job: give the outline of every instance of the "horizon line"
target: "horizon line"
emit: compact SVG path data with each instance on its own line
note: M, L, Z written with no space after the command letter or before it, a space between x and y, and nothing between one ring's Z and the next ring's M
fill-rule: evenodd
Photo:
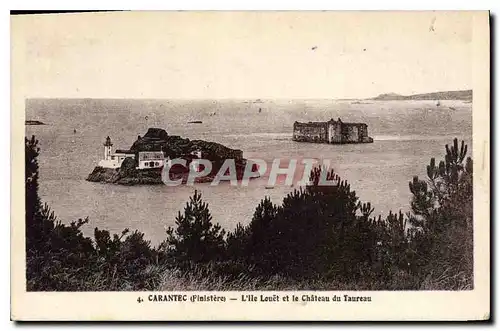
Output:
M193 101L216 100L243 100L247 101L258 100L367 100L375 98L382 95L392 94L402 96L410 96L451 92L463 92L474 91L471 87L470 89L446 90L442 90L427 92L421 92L409 94L402 94L395 92L386 92L370 97L287 97L278 97L274 98L270 97L251 97L216 98L218 97L210 98L201 98L195 97L191 98L177 97L26 97L25 100L46 100L50 99L71 100L84 100L88 99L93 100L189 100Z

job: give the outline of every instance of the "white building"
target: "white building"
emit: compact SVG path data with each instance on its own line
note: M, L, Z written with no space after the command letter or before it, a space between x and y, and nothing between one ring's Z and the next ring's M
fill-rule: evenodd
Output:
M144 151L138 153L138 164L137 169L146 169L159 168L163 167L165 162L165 158L163 152L159 151Z
M108 136L104 144L104 159L99 161L98 165L104 168L109 168L113 169L120 168L122 163L128 157L135 159L135 155L132 153L112 153L111 148L113 145L109 136Z
M111 148L113 145L109 136L108 136L104 144L104 159L99 161L98 165L104 168L108 168L115 169L120 168L124 160L128 157L136 159L135 153L128 151L118 150L114 153L112 153ZM163 152L159 151L143 151L138 153L138 159L136 165L136 169L149 169L160 168L164 166L165 162L165 158Z

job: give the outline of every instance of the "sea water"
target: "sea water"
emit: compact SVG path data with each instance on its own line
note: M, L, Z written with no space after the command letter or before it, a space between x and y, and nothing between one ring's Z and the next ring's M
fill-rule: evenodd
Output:
M91 220L83 229L90 236L95 227L117 233L126 228L141 230L154 245L165 239L165 228L175 225L175 218L196 189L201 190L203 199L208 203L214 221L231 231L237 223L248 224L259 201L268 195L275 204L280 204L284 196L296 188L276 185L273 189L266 188L267 178L254 179L248 187L232 186L227 182L213 187L207 183L194 186L125 186L88 182L84 180L103 156L103 143L108 134L114 143L113 149L128 149L139 135L144 135L149 127L163 128L171 135L217 142L243 151L244 157L264 159L270 165L275 158L281 158L283 168L291 158L329 159L335 171L349 182L362 202L371 202L375 209L374 214L384 216L390 211L408 211L411 195L407 184L415 174L425 179L426 166L432 156L438 161L444 158L445 144L450 144L455 137L466 142L472 155L472 104L463 101L445 100L438 107L435 101L365 101L341 100L150 100L100 99L32 99L26 101L26 119L43 121L48 125L26 126L26 136L37 136L41 150L39 158L40 174L40 196L52 209L60 220L66 223L87 217ZM293 121L324 121L340 118L345 122L365 122L370 136L374 138L374 143L337 145L302 143L292 141ZM197 125L188 121L203 121Z

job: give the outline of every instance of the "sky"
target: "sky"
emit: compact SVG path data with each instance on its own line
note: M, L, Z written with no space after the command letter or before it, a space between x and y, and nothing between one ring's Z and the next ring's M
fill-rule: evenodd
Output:
M465 12L203 12L123 12L17 16L11 18L12 88L27 98L188 98L196 99L225 98L365 98L387 93L411 94L438 91L471 89L473 82L472 64L473 12Z

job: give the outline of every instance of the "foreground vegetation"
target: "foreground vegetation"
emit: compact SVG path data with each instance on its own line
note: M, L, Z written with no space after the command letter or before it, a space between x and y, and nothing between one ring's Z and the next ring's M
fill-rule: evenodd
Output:
M164 242L153 248L142 233L126 229L119 235L95 228L93 238L83 236L80 228L90 220L80 219L68 225L62 224L46 204L42 203L38 195L38 141L33 137L25 141L26 165L26 271L28 291L184 290L462 290L472 289L473 285L472 160L466 157L468 147L455 139L452 146L446 146L445 159L437 164L433 158L427 168L427 180L415 178L408 184L412 195L410 213L373 217L371 203L361 203L349 184L330 170L328 178L336 183L331 186L318 186L321 169L317 168L310 173L311 184L286 195L281 205L275 205L267 197L261 201L247 225L239 224L233 232L227 232L213 221L208 206L197 191L176 218L176 227L167 230Z

